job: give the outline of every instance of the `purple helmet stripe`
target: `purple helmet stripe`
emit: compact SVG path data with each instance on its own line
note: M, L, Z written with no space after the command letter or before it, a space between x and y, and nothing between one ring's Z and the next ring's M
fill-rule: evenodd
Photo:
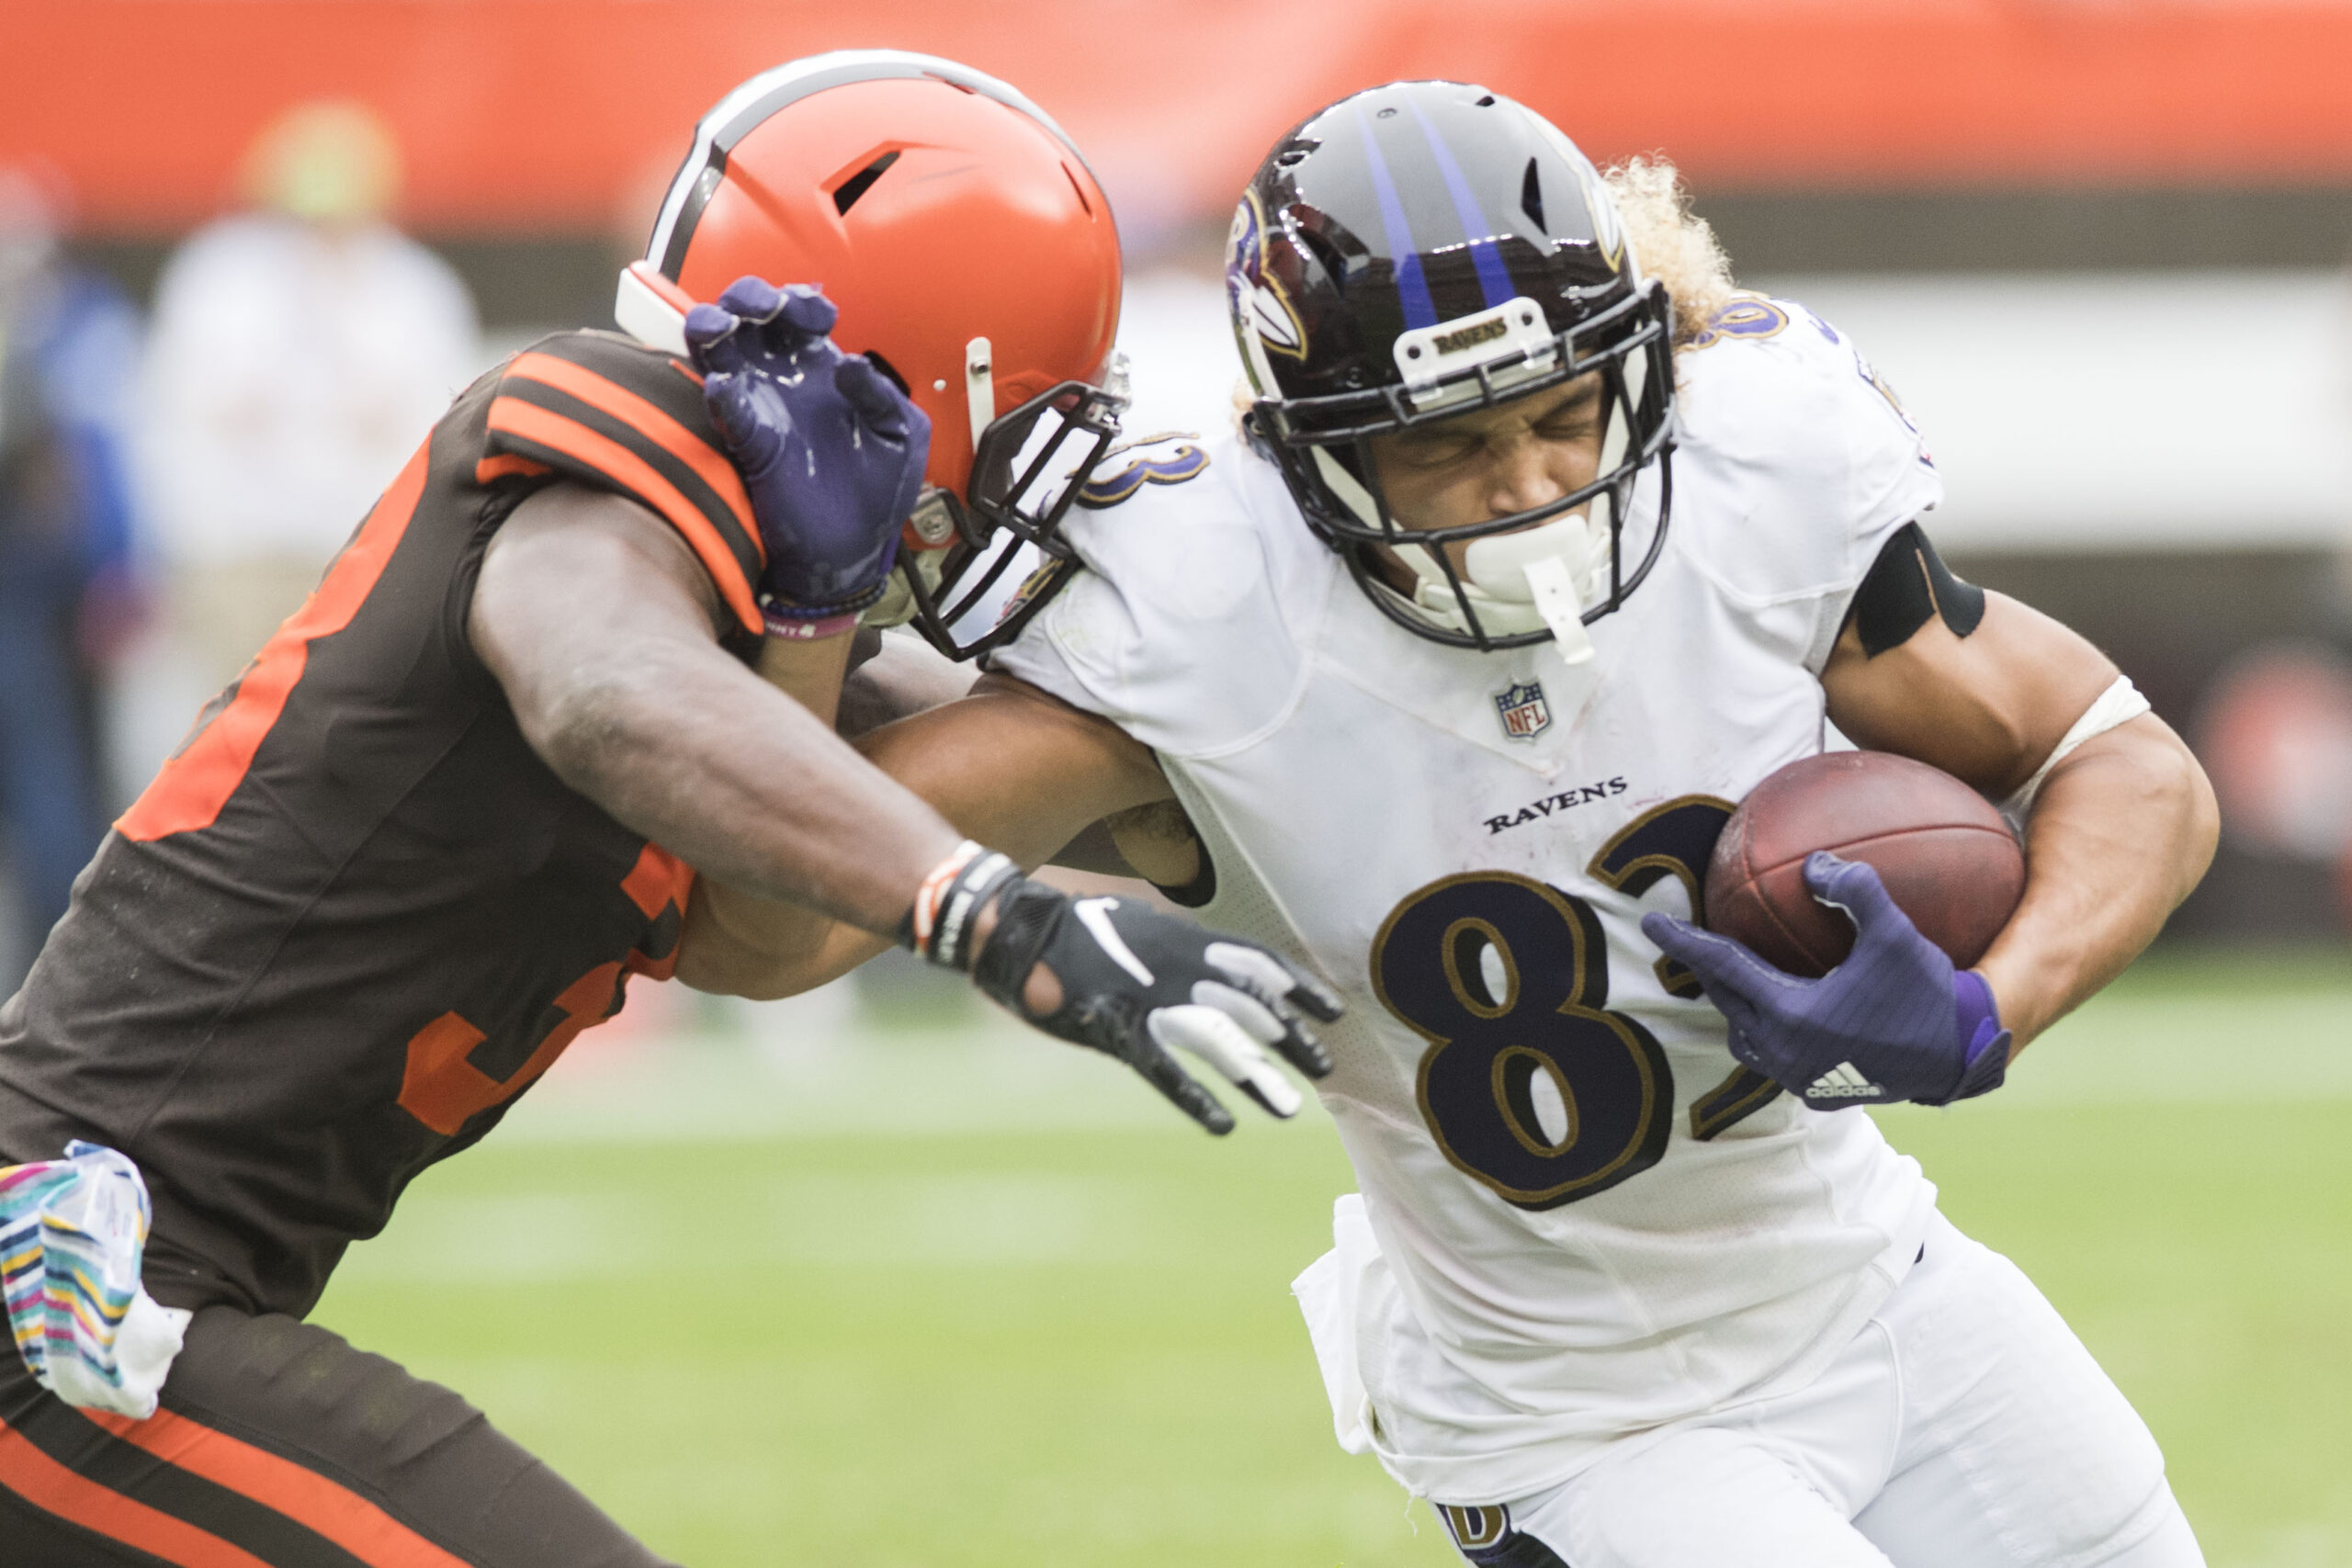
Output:
M1476 197L1453 154L1416 98L1407 97L1407 104L1424 133L1464 228L1487 308L1502 305L1518 294L1501 255L1493 223L1481 212Z
M1390 253L1396 259L1396 280L1408 329L1434 326L1439 319L1426 281L1407 217L1385 159L1377 144L1370 117L1359 107L1358 119Z

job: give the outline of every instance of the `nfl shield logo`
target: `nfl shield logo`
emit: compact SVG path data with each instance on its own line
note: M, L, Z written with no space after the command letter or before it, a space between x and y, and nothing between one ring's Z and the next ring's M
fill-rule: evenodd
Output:
M1532 739L1549 728L1552 717L1540 682L1531 681L1512 685L1493 697L1507 737L1517 739Z

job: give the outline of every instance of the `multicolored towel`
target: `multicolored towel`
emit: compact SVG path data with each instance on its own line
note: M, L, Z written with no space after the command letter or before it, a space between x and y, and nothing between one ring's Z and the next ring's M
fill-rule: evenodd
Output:
M144 1419L152 1415L189 1314L160 1307L141 1286L141 1267L152 1213L148 1193L134 1163L115 1150L78 1140L68 1145L64 1159L0 1168L0 1285L17 1348L38 1381L68 1403Z

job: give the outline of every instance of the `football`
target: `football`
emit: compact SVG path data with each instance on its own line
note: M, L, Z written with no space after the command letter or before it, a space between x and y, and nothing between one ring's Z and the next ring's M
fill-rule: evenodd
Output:
M2023 893L2024 862L2019 845L1994 807L1963 782L1928 764L1890 753L1843 750L1805 758L1779 769L1755 787L1727 823L1713 850L1704 890L1704 922L1710 930L1735 938L1785 972L1810 977L1825 974L1850 952L1854 927L1844 911L1817 902L1801 878L1806 854L1821 849L1873 865L1897 906L1961 968L1975 964L2007 921Z

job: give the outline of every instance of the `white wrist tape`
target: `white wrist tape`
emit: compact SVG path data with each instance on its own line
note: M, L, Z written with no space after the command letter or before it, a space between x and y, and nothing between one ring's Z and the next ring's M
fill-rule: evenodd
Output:
M2149 703L2127 677L2119 675L2076 720L2031 776L2019 789L1999 803L1998 809L2014 832L2022 838L2036 798L2048 775L2064 758L2086 742L2152 710Z

